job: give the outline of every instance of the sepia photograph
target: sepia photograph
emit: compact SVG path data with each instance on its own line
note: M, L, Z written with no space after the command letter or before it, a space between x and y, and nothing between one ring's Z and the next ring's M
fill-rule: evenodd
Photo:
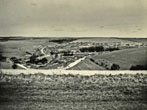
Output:
M0 0L0 110L146 110L147 108L147 29L147 2L143 0L66 0L16 0Z

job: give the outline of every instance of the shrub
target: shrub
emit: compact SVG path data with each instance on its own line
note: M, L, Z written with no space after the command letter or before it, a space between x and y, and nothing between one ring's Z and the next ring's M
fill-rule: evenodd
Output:
M130 70L147 70L147 65L135 65L134 67L134 65L130 67Z
M110 48L106 48L105 51L110 51L121 50L117 47L108 47Z
M91 61L94 62L95 62L94 59L90 58Z
M119 70L120 68L121 67L117 64L112 64L111 69L112 70Z
M80 48L80 51L83 52L100 52L104 51L104 47L102 46L94 46L92 47Z
M12 67L13 69L17 69L17 65L15 64L13 64Z
M2 56L0 52L0 61L6 61L6 57Z

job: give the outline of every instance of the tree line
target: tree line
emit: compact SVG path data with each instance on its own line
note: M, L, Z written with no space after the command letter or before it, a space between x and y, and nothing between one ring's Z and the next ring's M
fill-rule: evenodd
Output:
M80 48L80 51L83 52L97 52L110 51L119 50L119 48L117 47L113 47L105 48L102 46L91 46L93 47L88 47Z

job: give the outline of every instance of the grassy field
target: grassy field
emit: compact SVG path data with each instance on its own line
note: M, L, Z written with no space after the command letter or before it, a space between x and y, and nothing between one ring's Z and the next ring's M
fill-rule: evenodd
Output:
M99 43L104 43L108 42L106 43L116 42L120 42L125 43L123 42L127 43L130 43L135 41L131 41L126 39L112 38L110 38L104 37L106 38L102 37L96 38L97 37L93 38L84 38L78 39L72 42L86 42Z
M54 38L23 38L23 36L21 40L21 37L11 38L11 37L6 39L0 37L0 56L9 57L7 58L13 57L22 58L26 55L26 51L33 53L33 50L39 46L41 46L39 45L45 46L49 45L54 47L55 43L51 42L48 41ZM147 64L147 48L135 48L137 49L122 50L105 54L101 55L98 55L92 58L96 60L98 59L102 59L110 61L111 63L115 63L119 65L121 70L127 70L133 65L143 65ZM145 39L135 39L117 38L79 38L76 40L72 42L93 42L97 43L112 42L134 42L141 42L145 43L147 40ZM104 70L107 68L101 67L102 66L96 64L88 59L84 60L86 61L81 62L77 65L70 69L77 70ZM10 62L2 61L4 62L0 62L0 68L10 69L12 68L12 64ZM49 68L53 68L55 67L51 67ZM60 38L55 38L58 39Z
M147 38L121 38L119 39L126 40L134 42L138 42L142 43L147 44Z
M40 46L45 46L49 45L54 46L55 44L56 43L49 42L49 38L44 38L40 39L34 38L36 39L32 38L33 39L29 38L18 38L2 39L1 37L0 42L0 56L3 56L9 58L14 57L21 58L25 58L23 57L27 54L25 53L28 52L33 53L34 50ZM0 60L0 68L10 69L12 68L12 64L9 62L4 62L6 61L2 62Z
M129 68L133 65L146 65L147 63L147 47L143 47L141 48L129 49L117 51L115 51L111 53L107 53L102 55L98 55L93 58L94 59L104 59L110 61L112 63L114 63L119 65L121 70L129 70Z
M22 73L18 75L10 75L2 73L0 75L0 110L146 110L147 108L147 75L143 74L137 74L133 75L129 74L109 75L93 75L89 76L75 75L70 74L66 75L45 75L41 73L35 74L30 74L26 75Z
M0 47L1 45L0 50L0 54L1 54L6 57L14 57L14 56L19 58L24 57L26 51L31 52L33 52L34 49L40 45L45 46L43 45L47 46L45 45L52 45L53 47L54 43L50 42L49 43L49 38L39 39L33 39L27 38L29 39L24 39L20 40L22 39L15 40L1 41L0 39Z
M70 70L106 70L104 68L98 65L97 65L93 62L88 59L87 59L83 61L74 66L75 67L70 68Z
M93 59L98 62L99 59L103 59L110 62L114 64L114 63L119 65L120 66L120 70L129 70L132 65L147 65L147 47L143 47L139 48L127 49L123 50L115 51L107 53L106 53L99 55L94 56ZM100 65L93 64L94 63L93 62L89 60L86 60L84 61L72 68L73 69L84 69L82 70L89 68L87 69L93 70L93 69L97 70L101 70L102 69L98 66ZM92 64L94 65L92 67L91 64Z
M20 57L24 56L26 51L32 52L34 48L38 46L39 45L52 45L53 47L54 43L48 41L52 39L53 38L37 38L31 39L31 37L29 38L23 38L23 36L21 40L21 37L19 38L16 37L12 38L11 37L7 39L1 38L0 39L0 54L1 54L6 57ZM79 38L76 40L72 42L93 42L97 43L112 42L123 42L127 43L128 41L128 43L133 42L142 42L146 44L147 44L147 39L131 39L123 38L125 39L117 38Z

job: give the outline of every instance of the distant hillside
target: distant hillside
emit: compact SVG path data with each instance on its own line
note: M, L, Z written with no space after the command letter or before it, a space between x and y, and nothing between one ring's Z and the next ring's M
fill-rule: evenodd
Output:
M119 39L131 41L136 42L147 44L147 38L119 38Z
M97 38L99 37L95 38L81 38L74 41L72 42L87 42L100 43L107 43L116 42L120 42L125 43L123 42L127 43L131 43L135 41L131 41L126 39L112 38L106 38L102 37L104 38L101 37Z
M120 66L120 70L129 70L132 65L147 65L147 47L140 47L142 48L127 49L123 50L115 51L108 53L103 54L94 56L95 57L91 58L95 60L95 62L99 62L100 59L107 61L113 64L116 64ZM95 70L93 69L98 70L102 70L102 66L101 68L100 66L93 63L92 61L88 60L84 60L84 61L72 68L73 69L84 69Z

